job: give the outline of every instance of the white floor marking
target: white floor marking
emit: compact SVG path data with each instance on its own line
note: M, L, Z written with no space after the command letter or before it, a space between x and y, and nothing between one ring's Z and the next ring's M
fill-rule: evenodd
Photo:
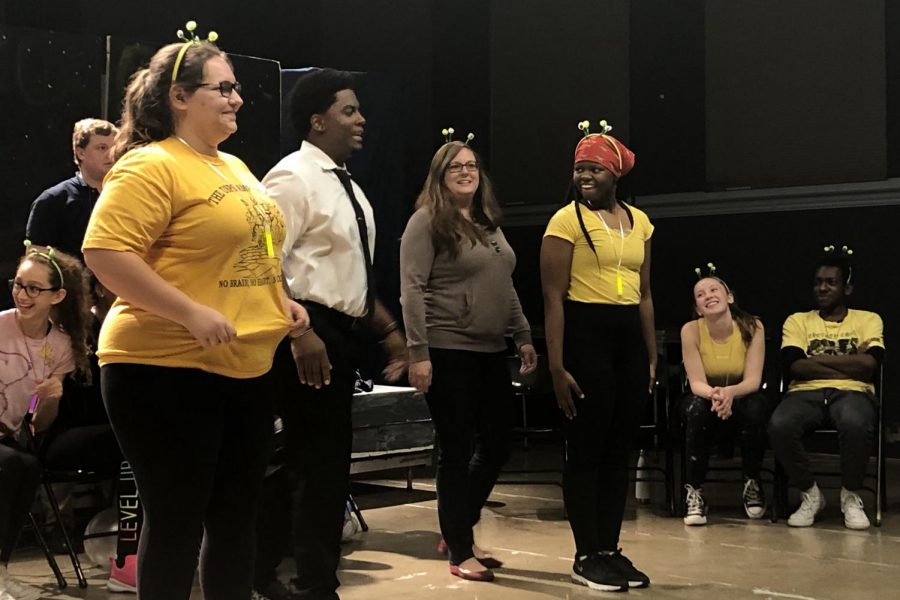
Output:
M799 600L816 600L816 598L812 597L794 594L774 592L765 588L755 588L751 591L756 595L764 595L777 597L784 598L789 598Z
M418 572L394 578L395 581L407 580L427 575L427 572Z

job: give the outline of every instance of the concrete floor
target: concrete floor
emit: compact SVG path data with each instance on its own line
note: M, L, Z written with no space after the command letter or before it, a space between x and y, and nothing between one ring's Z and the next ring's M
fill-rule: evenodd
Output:
M629 597L690 600L760 598L810 600L900 598L900 515L887 511L882 527L858 533L843 528L836 490L826 491L829 504L822 519L813 528L793 529L783 523L742 519L738 485L718 485L709 487L710 524L697 528L685 527L680 518L670 518L662 505L661 489L654 488L654 502L649 505L629 504L621 540L623 551L653 579L649 589L629 591ZM404 599L539 600L550 598L595 598L610 595L575 585L568 580L574 548L569 527L563 517L560 487L550 485L499 485L476 531L476 541L506 563L493 583L467 582L449 575L446 560L435 551L439 539L433 478L417 478L413 492L404 491L405 481L398 479L369 480L357 498L371 529L344 546L340 594L343 600L378 598ZM59 591L46 564L38 551L22 550L9 567L12 574L45 590L47 598L126 599L132 596L105 591L105 574L98 568L89 569L90 585L85 591L74 587ZM900 480L900 461L889 466L889 480ZM280 569L287 579L294 565L287 558ZM63 555L59 562L74 585L74 577ZM897 499L900 489L893 485L889 498ZM871 518L873 500L863 495ZM197 588L191 600L203 598Z

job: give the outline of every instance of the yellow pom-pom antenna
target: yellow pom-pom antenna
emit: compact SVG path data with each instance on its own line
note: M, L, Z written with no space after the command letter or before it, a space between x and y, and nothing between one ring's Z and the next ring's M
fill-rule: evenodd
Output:
M175 61L172 73L172 83L176 82L179 70L185 55L191 45L200 43L205 41L212 43L218 40L218 34L214 31L210 31L206 40L201 39L195 32L197 25L196 21L191 20L186 23L185 27L187 34L180 28L176 33L176 37L185 42L179 51Z

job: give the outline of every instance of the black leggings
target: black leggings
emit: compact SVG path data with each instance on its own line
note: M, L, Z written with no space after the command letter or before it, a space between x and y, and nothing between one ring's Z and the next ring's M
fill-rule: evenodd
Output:
M41 466L39 460L32 454L20 448L13 439L6 437L0 440L0 567L8 563L14 549L25 518L33 500L41 478Z
M685 429L685 447L687 456L686 483L695 488L701 488L705 480L711 449L717 439L721 439L725 436L736 437L741 449L742 469L745 477L758 479L760 467L764 454L767 441L766 427L772 411L772 403L764 394L757 392L733 401L732 416L726 420L722 420L711 409L711 401L691 394L686 395L682 402L681 413Z
M102 367L102 390L110 420L124 454L133 469L144 510L144 522L138 549L138 593L141 600L188 600L199 553L201 585L205 600L245 600L250 597L255 543L255 516L261 483L271 448L273 426L269 377L237 379L195 370L128 364L113 364Z
M578 555L617 550L628 487L628 464L648 395L649 363L637 305L628 306L580 303L568 301L565 306L564 365L585 394L583 399L574 398L577 415L573 420L564 419L567 450L564 478L564 500Z
M436 478L439 520L442 534L448 546L451 563L458 564L473 556L473 527L480 518L480 513L497 479L500 469L509 457L512 420L512 401L510 377L504 353L489 353L431 348L430 352L433 371L433 382L426 396L437 434L440 451Z

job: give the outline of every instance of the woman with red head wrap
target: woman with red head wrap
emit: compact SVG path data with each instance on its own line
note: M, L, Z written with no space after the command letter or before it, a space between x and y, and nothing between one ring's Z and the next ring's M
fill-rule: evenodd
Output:
M650 238L654 229L645 213L616 199L616 183L634 167L634 154L617 139L605 134L610 128L602 121L603 133L585 136L576 147L573 178L574 199L550 218L541 247L541 271L545 310L545 329L549 362L557 402L564 413L567 453L564 477L564 502L577 547L572 579L593 589L616 591L649 585L649 578L632 564L618 546L628 484L627 466L648 394L655 377L656 353L653 305L650 290Z

